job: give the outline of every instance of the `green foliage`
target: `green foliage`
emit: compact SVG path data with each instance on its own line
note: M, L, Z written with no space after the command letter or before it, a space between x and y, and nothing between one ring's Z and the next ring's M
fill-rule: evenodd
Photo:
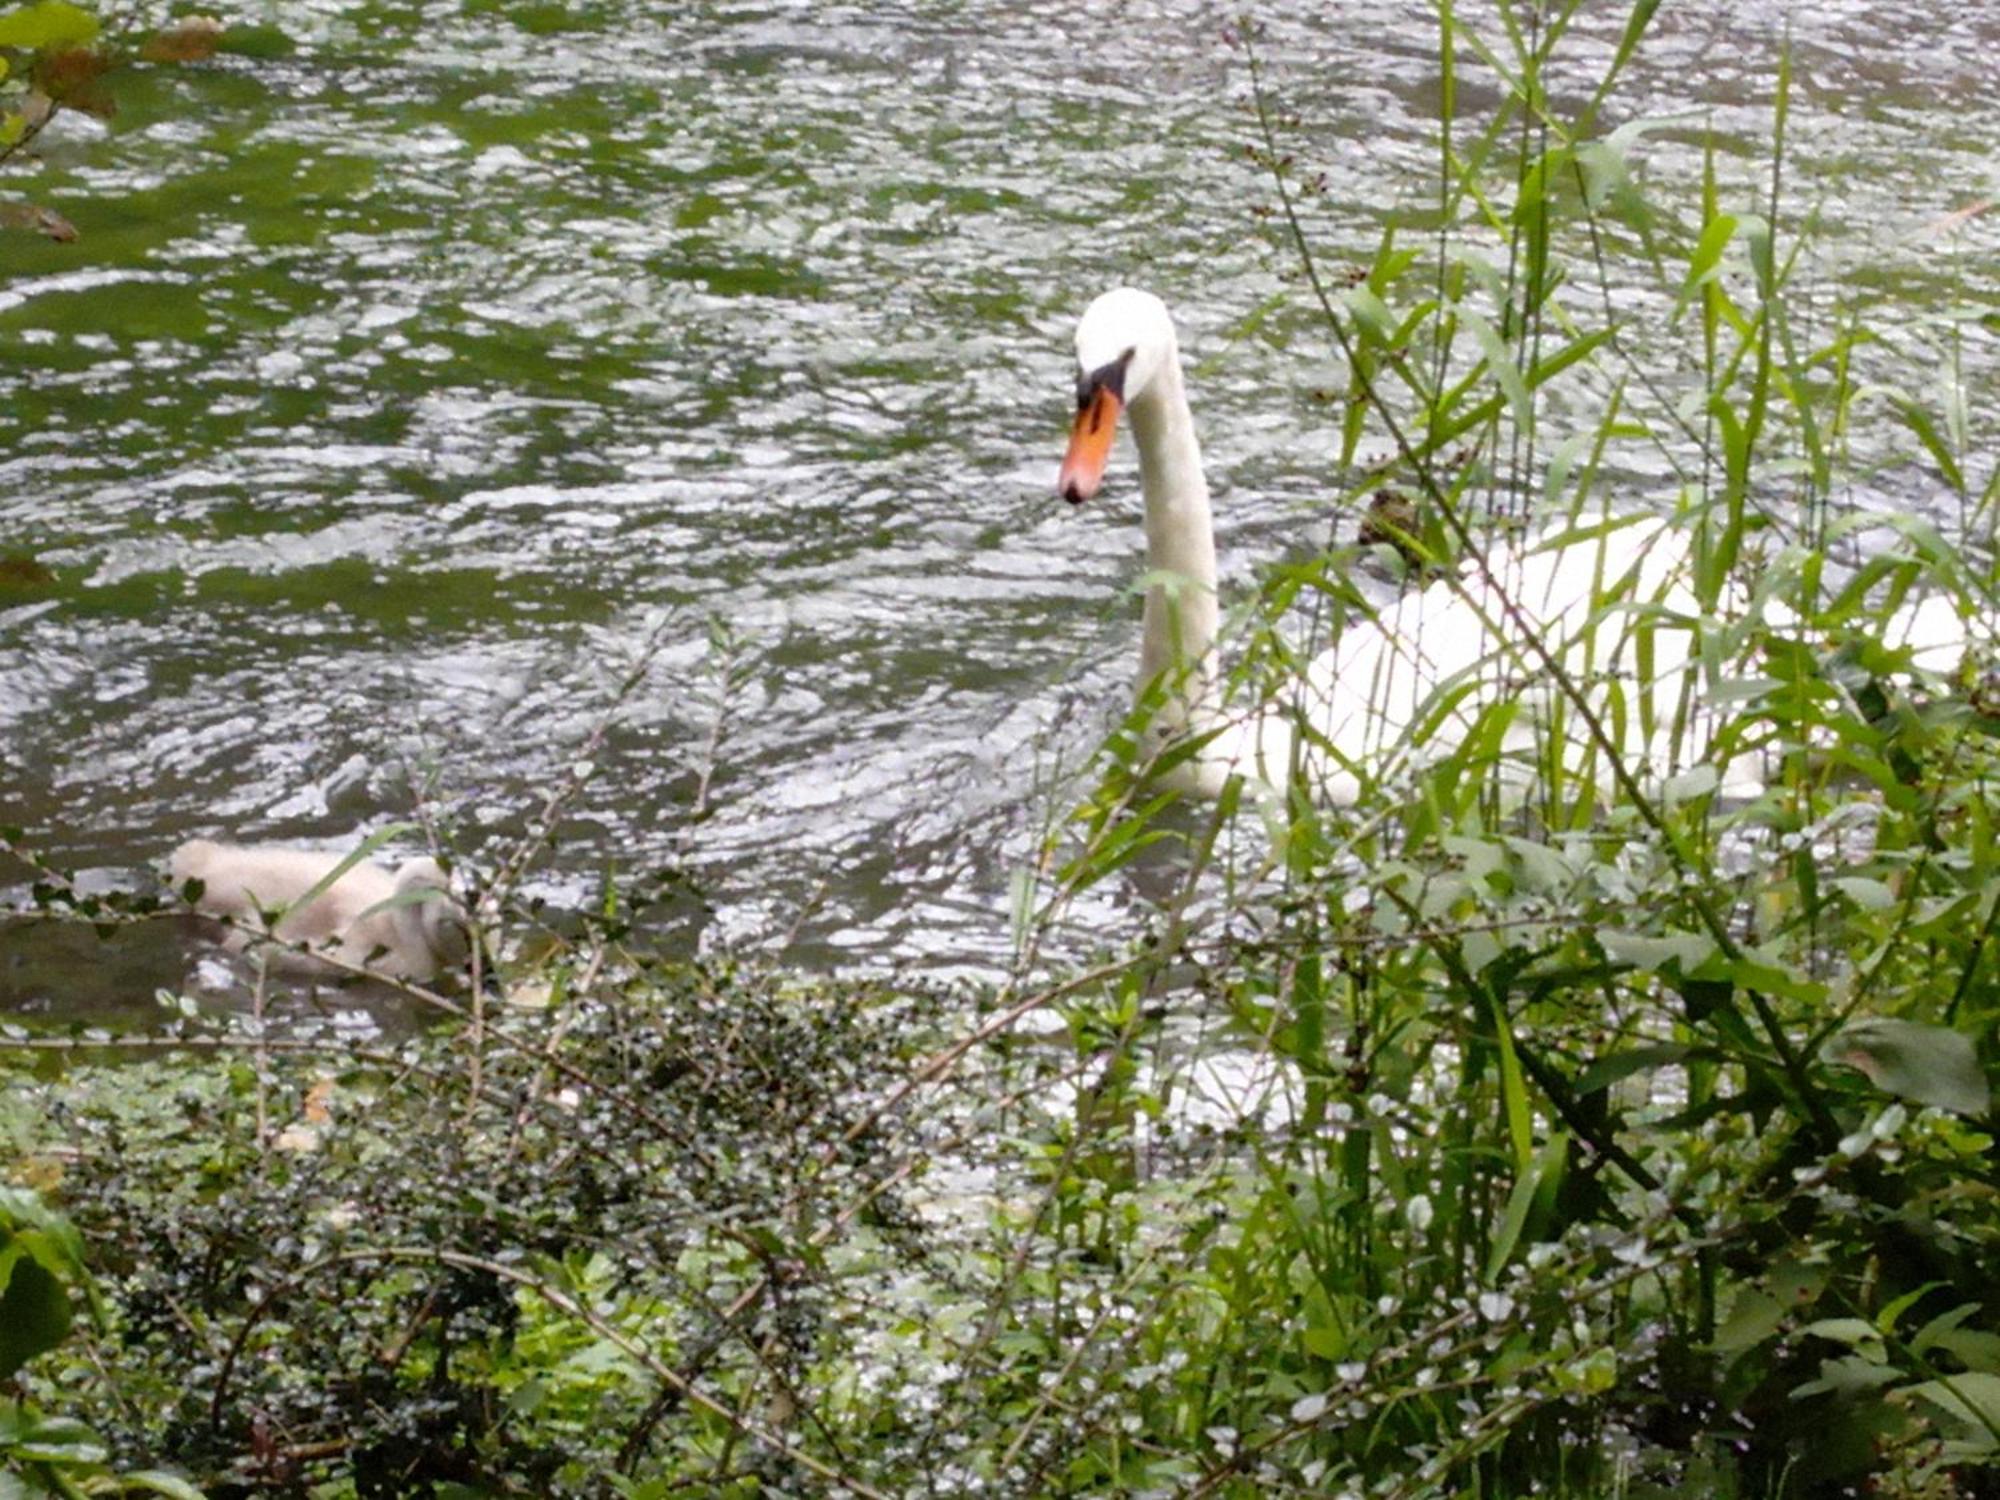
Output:
M60 1193L101 1265L111 1314L60 1373L64 1389L93 1392L109 1448L170 1460L226 1494L247 1484L353 1494L598 1493L605 1473L730 1471L741 1411L813 1382L842 1346L847 1319L825 1290L831 1266L868 1278L924 1253L894 1188L854 1189L880 1138L869 1094L900 1072L934 1016L935 1002L865 987L804 989L744 970L635 972L612 1005L571 1001L560 973L544 978L558 1013L516 1007L489 1019L477 1076L462 1069L466 1038L448 1031L394 1048L268 1049L210 1033L215 1062L77 1066L48 1082L12 1081L62 1103L76 1158L61 1169ZM825 1461L779 1439L771 1471L812 1475Z
M1947 1027L1881 1017L1868 1017L1853 1023L1831 1040L1829 1056L1854 1066L1887 1094L1977 1118L1986 1116L1992 1108L1991 1092L1970 1037ZM1887 893L1879 884L1870 883L1876 891Z
M0 16L0 48L34 51L53 51L60 48L88 46L98 38L99 24L95 16L66 0L37 0Z
M0 1380L14 1376L28 1361L57 1348L72 1331L72 1294L84 1297L100 1322L104 1312L84 1264L80 1239L69 1222L26 1191L0 1188ZM108 1450L96 1433L76 1419L46 1415L25 1401L0 1399L0 1496L76 1496L113 1493L150 1493L181 1500L201 1500L200 1492L179 1476L160 1470L114 1471L107 1462Z
M1161 938L1071 1013L1102 1081L1089 1137L1062 1138L1065 1164L1120 1150L1151 1169L1060 1178L1046 1224L1071 1225L1108 1298L1144 1304L1145 1392L1093 1426L1087 1394L1131 1367L1072 1373L1032 1409L1097 1436L1067 1450L1076 1489L1187 1485L1196 1493L1262 1493L1287 1484L1357 1494L1822 1493L1829 1485L1943 1496L1992 1451L1987 1378L1999 1340L1988 1069L1979 1044L2000 1019L1994 936L1992 640L1994 561L1981 540L1952 547L1922 522L1836 512L1858 404L1872 390L1945 492L1974 493L1967 438L1915 403L1854 328L1831 351L1799 349L1788 282L1802 259L1778 196L1724 188L1712 158L1697 214L1640 171L1645 121L1599 140L1553 111L1540 89L1571 8L1535 32L1482 38L1447 11L1446 44L1481 56L1512 90L1485 139L1527 120L1553 142L1490 181L1449 157L1433 253L1410 255L1392 221L1369 261L1335 277L1297 211L1310 171L1260 82L1263 151L1325 331L1350 366L1342 449L1395 455L1351 482L1351 499L1406 492L1458 553L1480 550L1524 494L1571 519L1659 504L1693 536L1691 587L1713 612L1692 623L1701 692L1721 720L1657 786L1568 764L1554 724L1524 754L1516 704L1450 683L1405 739L1416 748L1447 712L1470 720L1453 754L1358 768L1358 806L1335 816L1293 792L1262 807L1273 841L1247 848L1154 797L1163 757L1144 702L1116 737L1043 897L1048 922L1114 869L1175 850L1197 875L1162 899ZM1266 1103L1240 1105L1216 1149L1159 1140L1198 1064L1134 1064L1173 1053L1172 1027L1130 1023L1190 998L1235 1017L1241 1065L1268 1069ZM1237 703L1262 705L1350 615L1349 554L1273 574L1230 687ZM1972 624L1964 660L1920 670L1883 628L1914 588ZM1075 1363L1080 1338L1020 1299L1014 1334ZM1753 750L1771 770L1762 796L1722 802L1720 768ZM1666 495L1615 493L1606 476L1653 467L1682 477ZM1599 628L1645 620L1649 602L1606 590ZM1829 561L1865 525L1879 533L1845 572ZM1188 934L1203 935L1190 991ZM1176 1211L1206 1198L1214 1221Z
M97 14L68 0L33 0L0 12L0 164L19 155L62 110L69 109L108 119L117 113L117 100L107 79L132 64L175 65L200 61L214 55L223 30L219 22L205 16L182 17L148 31L137 26L131 17L120 16L116 33L107 37ZM0 201L0 229L27 229L63 243L75 240L76 230L64 217L45 207L18 201Z
M0 1189L0 1380L10 1377L28 1360L60 1343L69 1332L72 1316L69 1287L86 1285L81 1248L73 1229L32 1195L15 1189Z

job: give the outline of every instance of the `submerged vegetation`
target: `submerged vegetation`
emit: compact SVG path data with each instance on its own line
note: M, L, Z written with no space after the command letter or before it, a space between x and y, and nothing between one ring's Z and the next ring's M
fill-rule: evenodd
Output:
M1354 511L1395 492L1384 543L1279 566L1235 619L1235 694L1260 701L1367 597L1355 579L1392 549L1430 567L1521 518L1668 510L1691 531L1699 596L1748 602L1700 623L1703 691L1726 712L1706 755L1760 745L1773 772L1758 797L1725 802L1708 760L1659 787L1575 775L1549 755L1521 799L1504 692L1448 757L1362 784L1357 804L1188 807L1157 793L1137 708L1020 884L1021 982L958 995L901 979L838 981L647 952L628 888L543 954L501 956L498 987L433 998L447 1023L403 1042L271 1035L255 1020L187 1014L107 1063L101 1041L12 1035L4 1119L26 1195L0 1202L0 1291L42 1308L0 1436L28 1494L176 1482L108 1465L171 1466L208 1495L1447 1495L1990 1496L2000 1467L2000 1207L1987 1076L2000 996L1993 525L2000 470L1949 352L1997 331L1990 310L1905 307L1802 284L1813 224L1786 197L1787 71L1777 68L1767 176L1655 185L1642 172L1646 126L1601 121L1655 9L1641 3L1580 114L1559 113L1546 88L1576 4L1469 32L1442 6L1443 112L1435 202L1385 228L1372 261L1337 270L1312 216L1311 147L1276 78L1256 82L1274 226L1349 380L1340 423ZM1086 893L1138 867L1162 890L1144 936L1078 973L1047 974L1036 952ZM1912 589L1948 597L1976 647L1947 673L1920 673L1876 628ZM1877 487L1939 497L1959 526L1844 505L1862 469ZM519 931L510 890L574 784L497 870L480 911ZM48 874L40 904L104 924L149 915ZM103 1447L31 1446L50 1411L82 1417ZM1503 85L1490 118L1456 114L1458 67ZM94 1289L74 1328L52 1312L53 1286Z

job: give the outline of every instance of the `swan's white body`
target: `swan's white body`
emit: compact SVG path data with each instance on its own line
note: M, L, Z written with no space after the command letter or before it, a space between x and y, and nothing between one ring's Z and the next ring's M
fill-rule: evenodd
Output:
M1088 498L1100 482L1118 411L1129 410L1140 463L1149 567L1157 577L1146 593L1139 694L1163 690L1151 724L1160 746L1196 736L1200 751L1174 764L1163 779L1189 793L1215 796L1233 774L1264 788L1283 788L1302 775L1321 801L1352 804L1362 782L1441 759L1483 731L1502 760L1502 785L1527 788L1554 754L1569 772L1609 788L1616 773L1544 657L1527 644L1527 624L1574 684L1635 778L1655 785L1709 758L1716 677L1751 675L1741 662L1701 662L1694 650L1703 615L1691 584L1688 534L1659 519L1604 520L1559 528L1395 601L1372 620L1351 622L1331 649L1310 663L1286 701L1234 711L1221 700L1215 646L1220 621L1211 508L1170 314L1156 296L1125 287L1099 297L1076 330L1079 415L1057 488L1073 502ZM1888 624L1885 645L1914 648L1919 666L1948 672L1965 647L1965 625L1947 599L1932 597L1900 609ZM1754 748L1717 767L1720 790L1731 797L1755 794L1766 768ZM1782 608L1767 605L1766 622L1783 627Z
M393 873L368 860L359 861L308 904L292 908L345 858L340 852L270 847L230 846L197 839L181 845L169 859L169 877L177 888L194 879L203 883L197 909L228 924L226 942L237 952L249 947L263 930L263 913L282 912L271 933L280 944L304 944L311 952L260 945L278 967L305 973L340 972L342 966L363 967L392 978L425 981L469 957L469 939L463 912L449 895L447 877L434 858L409 859Z

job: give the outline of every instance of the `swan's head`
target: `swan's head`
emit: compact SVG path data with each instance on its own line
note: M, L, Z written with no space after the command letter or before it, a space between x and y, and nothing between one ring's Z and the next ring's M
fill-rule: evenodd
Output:
M450 894L448 878L436 859L427 856L408 860L396 872L395 885L398 896L420 893L395 912L410 945L433 956L441 968L457 968L470 957L471 938L464 912Z
M1089 499L1100 485L1121 409L1143 400L1163 374L1177 365L1178 355L1173 322L1165 304L1151 293L1125 286L1098 296L1085 311L1076 331L1077 371L1077 414L1058 480L1058 492L1073 503Z

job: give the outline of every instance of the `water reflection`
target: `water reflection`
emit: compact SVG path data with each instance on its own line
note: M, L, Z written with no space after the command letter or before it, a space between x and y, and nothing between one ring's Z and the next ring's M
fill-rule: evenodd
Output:
M471 846L519 827L609 703L611 685L667 622L659 651L538 889L571 902L606 868L688 867L717 909L671 942L787 944L807 963L915 961L990 975L1009 963L1008 875L1032 853L1054 790L1121 703L1138 626L1126 596L1139 550L1129 469L1107 504L1074 514L1047 495L1063 425L1069 321L1097 289L1133 278L1178 305L1222 521L1225 577L1324 536L1339 434L1311 391L1329 371L1307 309L1282 302L1292 265L1252 215L1267 186L1245 154L1244 72L1211 5L1157 0L1086 12L1060 5L593 7L553 34L490 7L288 6L297 54L146 81L113 131L74 118L48 136L39 193L79 225L78 247L4 240L0 519L58 578L54 598L0 596L0 721L8 740L4 811L59 863L129 880L190 834L334 842L404 814L426 784ZM1830 233L1824 273L1866 264L1926 297L1992 295L1994 272L1912 243L1910 231L1986 180L1999 130L1985 81L2000 22L1949 3L1856 4L1667 12L1605 123L1671 113L1687 122L1648 149L1649 172L1691 180L1711 129L1737 182L1762 182L1776 42L1788 29L1797 52L1793 178ZM1327 190L1312 220L1331 258L1370 254L1385 213L1419 212L1434 196L1432 7L1383 3L1269 18L1263 50ZM743 638L751 667L719 739L712 818L685 815L714 714L704 654L711 614ZM116 1008L143 979L78 959L67 1003ZM1588 15L1569 84L1579 104L1623 17ZM1130 894L1111 889L1071 929L1072 952L1117 936ZM1469 65L1460 106L1493 80Z

